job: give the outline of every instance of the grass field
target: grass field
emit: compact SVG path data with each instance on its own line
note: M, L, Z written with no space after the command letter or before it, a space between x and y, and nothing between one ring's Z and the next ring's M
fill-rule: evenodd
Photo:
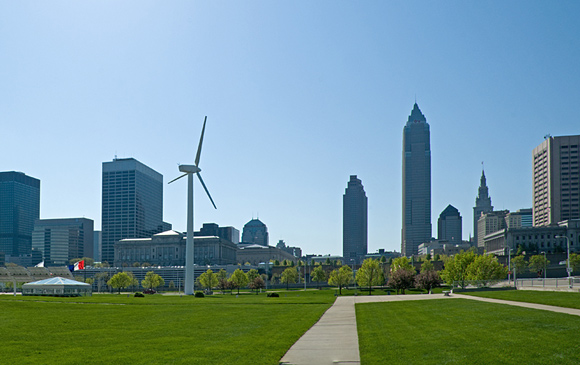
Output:
M329 291L281 293L281 298L267 298L265 294L228 295L216 295L204 298L153 295L142 298L128 297L124 295L95 295L91 297L77 298L29 297L0 295L0 342L2 346L2 362L17 364L57 363L62 364L90 363L105 364L137 363L150 364L276 364L295 341L314 324L334 300L334 293Z
M448 363L471 364L580 364L579 345L580 317L531 309L461 299L439 300L360 304L356 305L359 344L362 364L438 364Z
M580 309L580 293L568 292L541 291L523 290L507 290L505 291L489 291L473 292L465 291L460 294L464 294L482 297L523 302L535 303L570 308Z

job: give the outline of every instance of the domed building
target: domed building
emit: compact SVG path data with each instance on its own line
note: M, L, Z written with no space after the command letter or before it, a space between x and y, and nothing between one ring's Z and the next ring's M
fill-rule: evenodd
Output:
M268 246L269 242L267 227L265 224L258 219L253 219L245 224L243 229L242 238L242 243L247 243L256 244L264 246Z

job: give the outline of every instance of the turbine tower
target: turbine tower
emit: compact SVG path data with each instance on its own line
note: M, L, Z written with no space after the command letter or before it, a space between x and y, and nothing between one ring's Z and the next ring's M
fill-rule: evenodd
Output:
M217 208L200 174L201 170L199 164L203 140L207 116L206 116L204 120L203 126L194 165L179 165L179 171L184 173L167 184L170 184L187 175L188 179L187 221L186 255L185 266L185 276L184 293L187 295L194 295L194 239L193 235L194 217L193 201L194 197L193 190L193 175L196 174L215 209Z

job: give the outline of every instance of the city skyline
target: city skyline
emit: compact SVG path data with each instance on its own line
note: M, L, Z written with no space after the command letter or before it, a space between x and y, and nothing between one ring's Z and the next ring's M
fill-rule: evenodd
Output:
M224 4L176 2L169 4L126 2L75 3L63 1L58 6L17 2L0 4L0 41L5 51L0 92L0 114L5 142L0 146L0 171L20 171L41 180L40 219L79 217L94 219L96 229L101 228L101 162L131 156L165 176L163 218L181 232L185 230L186 203L182 188L165 185L175 175L176 163L186 163L194 157L188 142L196 140L204 114L213 121L206 129L204 172L218 211L196 191L196 230L206 221L239 228L256 215L268 226L272 243L283 239L288 245L301 247L304 253L341 254L341 201L345 175L364 176L368 201L368 252L381 248L400 251L401 209L401 126L415 100L431 124L432 178L431 225L435 225L438 214L450 203L463 214L463 239L474 233L472 211L480 180L482 161L495 208L515 210L532 207L532 151L546 136L580 135L577 119L559 117L580 99L580 75L574 71L580 60L580 25L576 20L580 5L572 2L551 4L514 2L420 4L371 2L360 4L326 2ZM421 26L409 26L410 19Z

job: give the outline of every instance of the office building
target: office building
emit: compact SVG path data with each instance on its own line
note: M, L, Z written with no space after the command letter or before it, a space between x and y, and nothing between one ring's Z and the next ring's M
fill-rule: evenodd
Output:
M580 135L562 136L556 137L546 136L545 140L533 150L533 226L545 226L557 224L561 221L580 218Z
M239 244L239 230L231 226L223 227L218 226L218 224L212 223L203 223L202 228L198 231L194 232L194 236L217 236L224 239L229 241L235 244Z
M509 213L509 210L504 210L500 211L494 211L483 214L478 221L478 228L477 247L484 247L484 237L490 234L501 230L507 227L506 217Z
M243 229L242 238L242 243L249 244L256 244L264 246L268 246L269 242L269 237L267 227L265 224L258 219L253 219L245 224Z
M515 212L511 212L507 214L506 219L506 224L508 229L513 228L524 228L533 226L533 209L529 208L530 209L521 209Z
M347 187L343 196L343 256L345 264L357 264L361 262L368 251L368 204L367 197L360 179L355 175L351 175Z
M30 257L32 249L32 235L35 220L39 218L40 208L40 180L29 176L21 172L8 171L10 172L0 172L0 252L4 252L6 262L13 262L19 264L21 258Z
M483 169L482 174L480 180L480 185L478 189L478 194L476 198L475 205L473 208L473 239L476 244L479 236L478 231L478 222L482 214L488 213L493 211L493 208L490 196L489 195L489 190L486 184L486 179L485 174Z
M449 204L444 211L440 215L438 221L438 240L445 240L452 244L458 244L462 243L462 218L459 212L456 208Z
M100 231L94 231L93 240L93 253L94 257L93 257L95 262L101 262L102 241L102 232Z
M35 221L34 230L32 234L32 248L42 253L42 260L45 266L61 266L68 265L71 259L86 257L94 258L93 244L94 236L94 224L93 220L85 218L67 218L63 219L38 219Z
M163 178L161 174L133 158L120 159L116 158L111 162L103 162L102 169L102 245L101 259L110 263L114 261L114 244L120 240L127 238L145 238L168 229L169 225L163 222Z
M418 253L418 246L422 243L430 241L432 232L431 219L431 162L430 139L430 127L416 102L404 128L403 135L402 174L402 218L401 251L403 256L410 256Z

